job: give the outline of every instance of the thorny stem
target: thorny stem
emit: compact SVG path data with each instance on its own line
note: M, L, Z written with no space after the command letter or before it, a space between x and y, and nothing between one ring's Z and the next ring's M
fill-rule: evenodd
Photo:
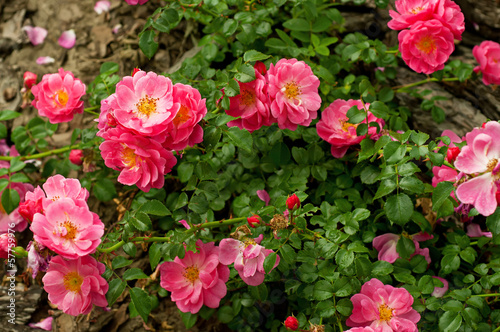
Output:
M67 151L80 148L80 144L75 144L77 145L72 145L61 148L48 151L36 154L31 155L21 156L20 159L21 161L26 160L33 159L37 159L49 156L58 154L63 153ZM10 161L11 160L15 158L16 157L10 156L0 156L0 160Z
M413 87L427 83L432 82L442 82L457 81L460 79L456 77L450 78L444 78L440 80L436 78L430 78L429 76L429 78L416 82L413 83L400 86L396 86L391 89L396 90L396 92L404 92L405 89Z
M100 106L94 106L92 107L84 108L84 111L93 115L99 116L99 113L95 112L92 111L98 109L99 109Z

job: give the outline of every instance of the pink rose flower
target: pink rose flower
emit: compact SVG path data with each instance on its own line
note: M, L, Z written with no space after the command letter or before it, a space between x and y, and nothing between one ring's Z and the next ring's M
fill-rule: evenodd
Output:
M474 68L475 73L482 72L483 77L483 83L486 85L494 84L499 85L500 83L500 44L492 41L484 41L478 46L474 46L473 50L473 54L475 58L479 65Z
M480 237L484 236L487 237L492 238L492 233L490 232L483 232L478 224L474 224L472 223L468 225L467 226L467 236L472 237Z
M106 130L117 127L119 125L117 121L114 116L113 110L110 106L110 104L115 104L116 94L111 94L108 98L101 100L101 105L99 117L97 121L99 126L97 126L99 130L96 135L100 137L106 138Z
M130 5L139 5L137 4L141 5L145 4L148 0L124 0Z
M38 45L43 43L48 33L46 29L39 27L25 26L21 29L26 32L30 41L33 45Z
M281 59L275 65L271 64L267 74L269 84L268 89L268 94L270 99L272 116L277 119L278 125L281 129L285 129L296 130L297 125L308 126L313 119L317 118L317 112L321 105L321 99L318 93L318 88L320 84L319 80L313 73L311 69L305 62L294 59Z
M432 185L433 187L437 187L438 183L445 181L456 183L458 178L458 172L454 169L448 166L444 165L440 166L434 166L432 169L433 175L434 175L432 179ZM456 200L455 194L453 190L450 194L451 197Z
M14 223L15 225L13 230L17 232L22 232L27 228L28 224L26 220L20 215L19 211L19 207L15 208L10 214L7 214L0 202L0 207L2 207L0 210L0 234L9 232L8 231L13 228L8 225ZM26 194L34 189L32 185L28 183L16 183L12 182L10 185L11 188L18 192L20 199L20 205L26 200L24 198ZM0 191L0 197L4 193ZM6 179L6 176L2 177Z
M368 109L370 104L364 104L359 100L351 100L346 101L341 99L337 99L321 112L321 118L316 125L318 135L323 139L332 145L331 150L332 155L336 158L342 158L345 154L350 146L358 144L365 138L377 134L377 127L369 126L367 135L357 136L356 131L358 124L352 124L348 123L347 112L352 106L357 106L359 110ZM371 112L367 111L368 119L368 123L376 122L381 130L385 123L385 121L374 116ZM367 123L366 119L361 123Z
M47 271L48 265L52 257L48 253L45 246L33 240L34 241L30 241L26 249L28 253L27 262L27 268L32 271L32 277L34 280L39 271L43 272Z
M182 312L186 312L197 313L203 305L212 308L218 308L221 300L226 295L227 291L226 283L229 277L229 268L219 263L219 247L216 247L213 242L205 244L199 239L197 245L199 252L188 251L183 259L176 257L173 262L165 262L159 266L160 276L160 286L171 292L171 298Z
M496 193L498 188L499 178L500 163L498 162L500 158L500 123L493 121L486 123L484 128L476 128L466 134L467 146L464 146L461 152L457 157L455 163L455 167L461 172L475 176L460 184L457 189L456 193L457 197L462 203L471 204L477 209L481 215L488 216L494 213L497 207Z
M227 238L220 241L220 256L219 258L222 264L227 265L234 263L235 268L244 282L251 286L256 286L261 284L264 280L266 274L263 265L265 258L274 251L265 248L259 244L263 238L262 233L258 238L252 239L248 238L243 242L235 239ZM280 259L278 255L273 269L278 266Z
M431 277L439 280L443 283L443 287L435 287L433 293L432 291L431 296L433 296L437 298L443 297L446 292L447 292L449 288L449 284L447 280L443 278L437 276L433 276Z
M33 85L36 84L37 80L37 75L34 73L27 71L23 74L24 86L27 90L30 90Z
M90 254L94 253L101 241L101 237L104 233L104 225L97 215L89 210L87 206L82 207L75 204L74 200L67 198L61 198L46 207L43 214L38 213L34 215L33 221L30 228L33 232L35 241L42 244L52 250L66 258L73 259Z
M52 330L52 326L53 318L54 317L50 316L46 318L37 323L28 323L29 327L37 329L42 329L47 331L51 331Z
M386 261L392 264L400 257L397 251L396 247L399 240L401 236L396 234L388 233L381 235L374 238L372 243L374 248L378 251L378 259L381 260ZM415 247L415 251L410 258L416 255L422 255L430 265L431 261L428 248L420 248L419 242L428 240L433 238L433 235L421 232L413 235L408 235L410 239L414 242Z
M375 330L368 326L369 327L355 327L351 329L344 331L347 332L376 332Z
M206 102L205 98L201 99L199 91L191 86L178 83L173 86L173 101L174 105L172 109L175 113L173 120L168 124L167 131L168 134L165 141L162 145L169 150L174 150L178 151L182 150L188 146L192 146L203 141L203 130L199 123L207 113Z
M465 29L464 15L461 11L461 9L454 1L450 0L438 0L434 11L433 18L438 19L446 27L453 33L455 39L462 40L461 36Z
M83 102L80 98L85 95L86 87L79 79L74 78L73 74L60 68L58 74L45 74L40 82L32 87L32 92L35 98L31 104L38 110L40 115L48 117L51 123L58 123L71 121L75 113L83 113Z
M47 198L42 200L44 209L53 202L62 198L70 198L79 206L87 206L87 202L89 195L87 188L82 188L80 181L78 179L66 178L63 176L58 174L51 177L50 176L42 186ZM35 199L41 198L41 194L39 190L35 195ZM28 194L26 199L33 197L31 194Z
M58 44L62 47L68 49L69 49L73 48L76 42L76 36L75 32L72 28L71 30L64 31L61 35L58 40Z
M434 19L427 21L419 21L412 25L411 29L401 31L398 36L399 42L399 48L402 57L405 62L410 68L418 73L430 74L436 71L444 68L444 64L454 50L454 38L452 32L438 20Z
M163 147L156 140L135 135L120 128L115 128L107 131L108 135L106 139L100 146L101 154L107 167L121 172L118 178L119 182L126 185L136 185L141 190L147 192L152 188L162 188L164 184L164 175L170 171L177 161L172 152L167 150Z
M108 303L105 296L109 287L105 279L101 276L105 271L105 267L103 263L97 262L92 256L88 255L71 260L66 260L60 256L54 257L50 262L48 270L42 280L45 290L48 294L49 300L65 313L71 315L76 316L80 314L88 314L92 309L92 305L106 307Z
M9 233L3 233L5 234L0 234L0 258L7 259L11 248L17 246L17 241L13 234L9 235Z
M108 97L109 101L109 106L113 111L113 115L119 124L144 136L155 136L166 131L176 115L173 105L173 87L170 79L152 72L139 71L132 76L126 76L116 86L115 97Z
M352 296L353 310L351 316L346 320L346 325L352 327L371 327L377 331L392 332L419 332L416 323L420 320L420 315L412 307L414 299L406 289L402 288L396 288L389 285L385 285L377 279L374 278L362 285L361 292Z
M402 30L410 27L418 21L426 21L432 19L437 4L437 0L395 0L395 6L397 11L389 10L389 15L391 16L392 20L388 22L388 28L395 30Z
M228 122L228 127L236 126L241 129L246 129L250 132L260 129L263 126L269 126L276 120L271 116L270 103L267 93L267 85L266 78L260 73L259 68L255 68L256 80L246 83L238 82L240 89L240 94L234 97L229 97L230 103L230 109L226 111L227 115L239 118ZM257 66L261 67L263 64Z

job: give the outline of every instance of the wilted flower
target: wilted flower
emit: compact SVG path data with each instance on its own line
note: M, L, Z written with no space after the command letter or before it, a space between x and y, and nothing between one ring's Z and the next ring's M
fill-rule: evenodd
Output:
M45 272L52 257L49 255L48 251L45 246L33 240L34 241L30 241L26 249L28 253L27 262L27 268L31 270L33 279L37 276L38 272Z
M474 68L475 73L481 72L483 76L482 77L484 85L494 84L499 85L500 83L500 44L496 42L490 41L484 41L479 45L474 46L473 50L473 54L475 58L479 65Z

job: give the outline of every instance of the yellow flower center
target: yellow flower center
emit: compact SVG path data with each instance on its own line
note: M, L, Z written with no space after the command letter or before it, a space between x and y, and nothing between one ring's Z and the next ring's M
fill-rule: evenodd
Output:
M174 125L177 126L178 126L184 123L190 119L191 117L189 114L190 109L186 106L182 104L174 119L173 120Z
M57 100L57 101L61 106L65 106L67 104L68 100L68 95L65 91L61 90L59 90L55 96L55 97Z
M495 167L496 165L497 167L498 161L497 159L494 159L490 160L487 164L487 170L488 172L492 172Z
M126 146L124 146L124 148L122 151L122 161L125 166L129 168L136 166L137 158L137 157L134 150Z
M348 123L348 122L344 120L340 120L341 124L342 130L346 132L349 132L349 128L352 127L357 128L358 124L354 124Z
M72 240L75 238L78 231L78 228L69 220L59 224L62 229L64 227L66 230L66 234L63 236L61 236L67 240Z
M301 90L300 88L295 81L288 82L290 83L285 84L284 88L282 88L282 90L284 89L284 93L287 99L295 99L297 96L301 94Z
M411 240L412 240L412 236L408 233L405 231L403 231L402 234L402 236Z
M246 239L245 239L243 243L245 247L246 248L251 245L256 245L257 243L252 239L248 238Z
M79 292L81 288L81 286L83 282L83 277L78 274L78 272L70 272L63 277L63 282L66 289L73 292Z
M416 7L410 10L411 15L412 14L417 14L423 10L425 8L421 7Z
M254 91L243 89L241 92L240 102L244 105L249 106L254 104L255 99L255 95Z
M436 48L436 44L435 40L432 36L428 35L421 38L416 44L417 49L422 52L428 54L435 52Z
M183 276L187 279L192 283L199 279L199 269L195 266L188 266L190 267L186 267Z
M137 112L148 117L152 114L156 113L156 103L158 99L159 98L152 98L146 95L145 97L141 98L137 104L135 105L137 108Z
M384 304L382 304L379 308L379 317L380 321L384 321L389 322L393 316L393 309Z

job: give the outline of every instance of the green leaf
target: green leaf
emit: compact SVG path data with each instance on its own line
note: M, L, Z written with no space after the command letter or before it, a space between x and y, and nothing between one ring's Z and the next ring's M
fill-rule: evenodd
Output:
M152 229L152 224L151 220L148 215L142 212L137 212L134 217L133 216L130 220L131 225L140 231L147 231L151 229Z
M433 211L437 211L448 197L449 197L454 188L453 184L450 182L442 181L444 182L439 182L433 192L432 198L432 202L433 204L432 209Z
M273 146L269 154L270 154L271 159L276 166L279 166L286 165L290 162L290 158L291 156L290 151L287 145L282 142L279 142L279 143Z
M329 282L325 280L319 280L319 281L315 283L314 287L313 296L315 300L322 301L328 299L332 297L334 293L333 290L333 285Z
M240 92L240 90L239 85L237 81L233 79L229 80L227 85L224 89L224 91L225 95L229 97L233 97L239 94ZM235 128L237 127L233 127L231 128Z
M209 204L205 195L201 194L192 197L188 205L189 209L190 209L196 213L201 214L207 212L209 208Z
M373 263L372 274L375 276L384 276L389 274L393 272L394 268L392 264L385 261L378 261Z
M439 327L440 331L445 332L453 332L457 331L460 327L462 322L462 318L460 314L455 312L448 311L443 314L439 320Z
M118 279L113 279L109 284L109 288L107 294L106 292L106 297L108 304L109 308L113 305L123 292L127 286L126 282L122 281L121 279L117 278Z
M295 18L284 22L283 25L284 27L293 31L310 31L311 29L310 23L306 20L302 18Z
M14 183L22 182L23 183L29 182L31 181L25 174L21 173L15 173L10 176L10 181ZM7 180L6 178L5 180Z
M194 166L192 163L184 162L178 166L177 170L178 176L180 181L184 183L188 181L190 181L189 180L193 174L194 170ZM219 137L220 139L220 134Z
M384 179L380 184L375 195L374 199L377 199L386 195L390 194L396 187L396 182L392 179Z
M402 143L395 141L391 141L393 142L390 142L384 147L383 152L384 157L386 160L388 164L393 164L398 162L405 156L406 152L406 146L401 144Z
M340 299L337 303L336 307L335 305L336 310L344 316L349 316L352 312L353 306L352 302L348 299Z
M100 74L110 75L116 72L118 72L119 68L119 66L117 63L113 62L105 62L101 65L100 70Z
M133 269L126 270L123 276L124 281L139 279L146 279L150 277L144 273L141 269L137 268L131 268Z
M203 181L208 180L216 179L217 178L217 174L213 169L211 165L211 164L206 161L202 161L196 164L195 173L198 178Z
M150 314L152 305L151 304L151 300L147 293L143 290L137 287L133 287L135 288L130 289L130 294L132 303L134 304L135 308L144 321L145 322L147 323L149 314Z
M412 215L414 208L413 204L410 198L405 194L398 194L391 196L387 200L384 209L389 220L403 226L409 221Z
M3 192L1 198L1 202L6 214L10 214L13 211L19 206L20 198L19 193L14 189L10 188L6 188Z
M172 214L171 213L166 207L165 205L158 200L154 199L156 200L152 200L148 201L141 206L138 210L138 211L143 212L150 215L160 216L164 216Z
M267 274L273 269L276 263L277 258L277 254L274 252L273 252L270 254L265 258L263 266L266 273Z
M133 261L134 260L129 260L122 256L118 256L112 260L112 267L114 270L130 265Z
M336 310L333 301L329 300L330 301L323 301L319 302L316 306L316 311L319 313L320 317L326 318L334 315Z
M22 114L11 110L2 110L4 111L0 111L0 121L5 121L13 119L18 117Z
M112 199L117 196L117 193L114 182L112 180L105 178L98 180L97 182L96 180L92 189L93 193L98 200L105 202L103 201L108 201Z
M400 182L399 184L401 188L408 191L412 193L421 194L423 193L425 189L425 185L424 184L421 180L414 176L407 176L409 177L404 177Z
M354 261L354 253L353 251L349 251L345 249L341 249L336 253L335 258L336 262L339 266L341 268L346 268L350 266Z
M156 42L154 40L156 33L152 30L146 30L148 31L144 31L139 34L139 46L143 53L150 59L154 56L158 48L159 44Z
M241 130L237 127L231 127L226 133L227 133L227 135L234 144L236 146L250 153L252 152L253 144L253 139L251 134L246 130Z
M223 33L225 37L229 37L234 34L236 30L238 27L238 21L237 21L233 19L227 19L224 24L223 26L222 33Z
M234 310L232 307L228 306L223 306L219 308L218 308L217 312L218 320L224 324L228 324L229 323L234 319L235 315Z
M385 87L381 89L378 94L378 100L385 103L388 102L390 102L394 97L394 92L392 88L390 87Z
M155 242L150 246L148 251L149 253L149 262L150 260L151 269L154 271L160 260L162 256L163 245L164 244Z
M202 56L208 61L212 61L216 58L218 50L218 47L213 43L211 43L204 46L204 47L201 51Z
M26 166L25 162L20 160L20 157L15 157L10 161L10 165L9 169L11 173L17 172L21 170Z
M193 314L189 312L184 313L179 311L179 313L181 316L181 318L187 330L193 327L196 323L198 316L197 314Z
M245 62L263 61L271 57L272 56L268 55L262 53L255 50L250 50L246 52L245 51L243 58Z
M406 259L410 258L411 254L415 253L415 245L413 241L408 238L404 236L401 236L397 244L396 249L401 258Z
M238 68L238 72L235 75L235 79L243 83L251 82L251 81L255 80L255 70L253 66L249 64L243 64Z
M458 269L460 265L460 259L457 254L447 254L445 255L444 255L441 261L441 267L444 273L447 274L453 271Z

